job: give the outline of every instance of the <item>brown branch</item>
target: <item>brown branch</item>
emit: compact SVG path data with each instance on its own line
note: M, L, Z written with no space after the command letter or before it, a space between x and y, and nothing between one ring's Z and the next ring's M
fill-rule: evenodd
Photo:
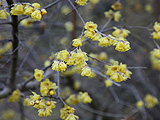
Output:
M7 83L5 88L0 92L0 98L5 97L10 93L11 93L15 86L16 73L17 69L18 55L18 49L17 48L19 44L18 37L18 23L17 25L18 21L18 16L11 15L13 16L11 16L12 20L12 34L13 38L12 43L12 51L15 51L13 54L12 55L11 66L10 64L9 78L7 79ZM13 0L6 0L9 6L12 4L13 4ZM16 49L17 49L16 52L15 50Z

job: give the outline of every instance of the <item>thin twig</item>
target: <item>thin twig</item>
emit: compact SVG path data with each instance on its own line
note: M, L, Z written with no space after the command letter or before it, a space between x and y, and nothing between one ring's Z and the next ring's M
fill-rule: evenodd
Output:
M97 110L94 109L82 104L79 104L79 107L83 108L83 109L92 113L104 116L118 118L125 118L126 116L127 115L121 114L108 113Z
M72 0L68 0L71 5L77 13L79 17L85 26L85 22L76 8L71 1Z

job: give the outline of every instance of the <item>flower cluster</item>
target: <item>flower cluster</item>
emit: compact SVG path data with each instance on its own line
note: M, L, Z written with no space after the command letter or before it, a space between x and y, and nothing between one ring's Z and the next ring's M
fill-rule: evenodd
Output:
M116 30L113 33L114 36L110 35L106 35L101 33L97 30L97 24L96 24L92 22L87 22L85 26L86 31L84 31L85 36L84 34L84 36L89 38L93 40L94 41L99 41L99 44L98 45L102 47L112 46L111 45L116 46L115 50L116 49L118 51L125 52L129 50L130 48L130 43L124 38L127 37L130 32L131 31L129 31L125 29L119 30L119 29L115 27Z
M160 23L156 22L155 21L154 28L155 31L152 33L153 39L158 39L156 40L160 39Z
M65 105L64 108L63 107L60 111L61 114L60 117L65 120L74 120L79 119L79 117L75 115L74 116L75 109L69 106Z
M35 69L34 72L34 76L37 81L41 81L44 77L43 73L44 75L44 71L43 70Z
M48 12L44 9L40 9L41 5L40 7L40 4L36 3L31 4L29 3L17 3L19 4L14 4L11 8L10 14L13 15L31 15L32 18L37 21L40 21L42 17L42 15L44 15ZM4 10L0 10L0 18L3 19L7 19L7 15L8 13Z
M76 49L71 52L66 51L68 50L63 50L57 53L56 54L56 58L60 60L61 61L56 61L56 59L52 65L52 69L58 71L62 71L62 72L66 70L68 64L69 66L76 65L74 66L79 67L83 70L82 71L81 75L84 76L91 76L91 70L87 65L86 61L88 61L88 58L86 53L85 52L81 52L83 51L79 48L80 49Z
M121 19L121 15L120 11L118 11L114 12L113 10L109 10L109 11L104 12L106 18L110 19L108 20L114 19L114 21L119 22L120 17Z
M152 67L157 70L160 70L160 49L154 49L154 50L150 52L151 56L150 58L152 63Z
M31 92L34 94L30 96L30 105L40 110L38 110L38 115L41 116L51 116L52 109L56 107L55 103L56 105L56 102L54 101L47 100L47 101L44 99L39 95L38 96L35 92Z
M76 0L77 4L81 5L82 6L86 5L88 0Z
M148 93L145 97L146 107L148 108L152 108L156 105L158 104L158 99L155 97L149 94Z
M40 87L40 91L42 96L47 96L48 94L48 93L52 96L57 93L56 92L55 90L59 87L55 85L57 84L56 83L52 83L49 79L45 79L42 83L41 81Z
M12 94L9 98L8 101L11 102L15 102L19 101L21 95L19 90L17 89L18 90L14 90Z
M115 80L113 81L119 82L127 80L127 78L129 78L132 73L132 72L127 69L127 65L125 64L120 63L120 66L118 61L114 61L113 64L106 67L107 68L106 75L109 75L110 77L110 79Z
M92 101L91 97L89 96L87 92L82 93L81 91L77 96L74 94L70 95L66 100L66 103L69 105L77 104L82 103L91 103Z
M130 34L130 31L126 29L118 29L117 27L113 27L115 31L111 33L114 34L112 35L118 38L122 38L120 37L125 38Z

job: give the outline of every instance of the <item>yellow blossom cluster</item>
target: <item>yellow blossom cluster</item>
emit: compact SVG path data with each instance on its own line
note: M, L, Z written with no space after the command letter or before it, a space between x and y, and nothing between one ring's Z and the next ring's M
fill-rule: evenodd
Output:
M73 42L73 44L72 44L74 47L78 47L82 46L82 40L80 39L74 39Z
M42 96L47 96L48 94L48 92L51 96L57 93L56 92L55 90L59 87L55 85L57 84L56 83L52 83L49 79L45 79L42 83L41 81L40 87L40 91Z
M76 3L82 6L86 5L88 0L76 0Z
M126 38L130 33L130 31L126 29L118 29L117 27L113 27L114 31L112 32L113 36L117 37L117 38L121 37Z
M92 101L91 97L89 96L87 92L82 93L84 92L80 92L77 96L74 94L70 95L66 100L66 103L69 105L77 104L82 103L91 103Z
M56 58L61 60L59 61L55 60L53 64L52 65L52 69L58 71L62 71L62 72L66 70L68 64L69 66L74 65L76 65L74 66L79 67L83 70L82 71L81 75L84 76L91 76L91 70L87 65L86 61L88 61L88 58L86 53L84 52L79 48L74 50L71 52L66 51L68 50L63 50L57 53L56 54Z
M158 70L160 70L160 49L154 49L154 50L150 52L151 56L150 58L151 60L153 69Z
M114 48L118 51L125 52L129 50L130 48L130 43L124 38L127 37L130 32L131 31L129 31L125 29L121 30L115 27L113 28L116 29L113 33L114 36L110 35L107 36L107 35L100 33L97 29L97 24L96 24L92 22L87 22L85 26L86 31L84 31L85 36L84 34L84 36L89 38L93 40L94 41L99 41L98 45L102 47L112 46L110 45L117 46Z
M158 99L155 97L149 94L148 93L145 97L146 107L148 108L152 108L156 105L158 104Z
M74 116L75 109L69 106L65 105L64 108L61 108L60 113L61 113L60 117L65 120L74 120L79 119L79 117L75 115Z
M111 77L109 78L115 81L115 82L119 82L127 80L127 78L129 78L132 73L132 72L127 69L127 65L125 64L120 63L120 66L118 61L114 61L113 64L114 65L109 65L105 68L107 68L106 75L109 75Z
M160 23L156 22L155 21L154 28L155 31L152 33L153 39L158 39L156 40L160 39Z
M34 94L30 96L30 105L40 110L38 110L38 115L41 116L51 116L52 110L52 109L56 107L55 103L56 105L56 102L54 101L47 100L43 99L39 94L38 96L35 92L31 92Z
M120 11L118 11L114 12L113 10L109 10L109 11L104 12L106 18L110 19L108 20L114 19L114 21L119 22L119 18L120 19L122 15L121 15Z
M15 102L19 101L21 95L19 90L17 89L18 90L14 90L12 94L9 98L8 101L11 102Z
M37 81L41 81L44 77L43 73L44 75L44 71L43 70L35 69L34 72L34 76Z
M48 12L44 9L40 9L41 5L40 7L40 4L36 3L31 4L29 3L21 3L23 4L17 3L19 4L14 4L11 8L10 14L13 15L31 15L31 17L35 20L40 21L42 17L42 15L44 15ZM0 19L7 19L7 15L8 13L4 10L0 10Z

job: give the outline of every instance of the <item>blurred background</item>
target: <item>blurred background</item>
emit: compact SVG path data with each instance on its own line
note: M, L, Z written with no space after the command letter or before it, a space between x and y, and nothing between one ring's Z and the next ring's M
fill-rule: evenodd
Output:
M120 0L122 7L121 13L122 17L119 22L111 20L106 28L105 28L103 33L108 34L112 34L113 30L113 27L123 28L128 29L131 33L127 38L131 45L131 49L126 52L119 52L114 49L114 47L99 47L96 41L87 40L82 47L82 50L89 54L93 53L98 55L102 52L107 53L107 59L104 61L108 63L112 59L123 63L127 65L132 73L131 78L126 81L120 83L121 87L114 85L110 87L106 87L105 82L106 79L98 75L93 78L83 77L76 72L73 74L61 74L60 80L61 82L61 93L65 100L71 93L78 94L79 91L87 92L93 100L91 104L81 104L72 106L77 110L75 114L79 116L80 120L155 120L159 120L160 106L159 104L151 108L146 108L144 105L141 109L136 106L137 101L144 101L146 95L150 94L160 100L159 90L160 92L160 71L153 68L150 58L150 52L155 48L157 48L151 35L154 30L153 27L155 22L160 20L160 0ZM21 83L30 78L33 74L36 68L40 69L47 65L47 61L50 63L55 57L55 53L65 49L70 50L72 49L72 39L80 37L83 26L82 22L67 0L60 0L54 5L47 9L47 13L40 22L34 21L29 17L19 24L19 38L20 42L18 67L16 83ZM63 104L57 101L57 106L53 110L51 117L38 117L37 110L32 107L22 107L24 97L22 97L19 103L11 103L6 100L9 98L4 98L0 100L0 120L18 120L22 119L31 120L60 120L60 114L59 109L63 107ZM85 22L92 21L98 25L98 29L102 28L108 20L103 13L109 10L116 0L99 0L96 4L95 0L91 0L84 6L80 6L76 4L75 5ZM9 72L10 60L12 59L10 55L0 55L0 90L2 90L6 83ZM6 24L0 24L0 48L2 48L8 44L8 41L12 39L12 34L11 36L12 29L10 25ZM42 8L55 1L53 0L14 0L15 3L20 2L30 3L39 2ZM90 59L88 65L100 72L105 73L105 68L103 64ZM26 96L31 95L31 91L39 92L39 84L37 86L28 90L20 91ZM54 73L51 69L47 69L46 74L49 73L49 77L51 81L55 82ZM0 23L10 21L10 15L7 20L0 20ZM7 45L10 46L5 54L11 52L11 45ZM19 20L25 17L26 16L19 16ZM157 44L160 45L160 40L156 40ZM3 5L7 5L4 0L2 0ZM74 87L78 84L78 88ZM22 111L23 113L23 119L22 116ZM71 68L66 69L70 70Z

